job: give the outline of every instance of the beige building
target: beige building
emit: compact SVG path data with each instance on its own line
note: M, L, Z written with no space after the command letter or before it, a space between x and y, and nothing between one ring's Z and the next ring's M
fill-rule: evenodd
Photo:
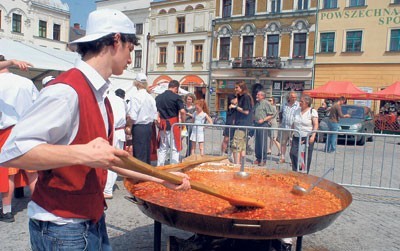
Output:
M389 85L400 79L400 0L325 0L320 2L318 17L318 34L316 50L315 75L315 87L318 87L330 80L334 80L351 81L357 86L369 91L376 91Z
M214 8L215 1L205 0L174 0L170 1L153 1L150 5L151 9L150 20L150 37L148 71L149 82L154 85L174 79L180 82L183 88L193 93L199 98L208 98L208 93L207 89L209 81L209 63L208 59L210 54L210 32L211 22L214 18L215 6Z
M50 48L62 50L66 50L69 37L69 30L70 14L68 5L60 0L2 0L0 3L0 38L4 37L12 40L35 44L46 48Z
M316 22L317 0L216 0L216 16L214 29L212 64L212 79L213 87L216 91L215 96L215 108L220 111L227 110L226 98L229 93L234 93L233 89L236 82L245 81L254 98L256 91L262 88L269 95L274 97L278 104L285 102L285 97L288 91L300 92L305 89L311 89Z

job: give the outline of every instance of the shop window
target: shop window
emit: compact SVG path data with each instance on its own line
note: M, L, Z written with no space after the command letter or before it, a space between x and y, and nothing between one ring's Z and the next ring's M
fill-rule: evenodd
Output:
M39 37L46 38L47 34L47 22L45 21L40 20L39 23Z
M220 40L220 47L219 60L229 60L230 56L230 37L221 37Z
M177 33L185 33L185 17L177 17L177 21L178 25L177 29Z
M391 30L390 41L390 51L400 51L400 29L393 29L395 30Z
M181 64L184 63L184 46L177 46L176 49L176 62L177 64Z
M22 16L18 14L13 13L12 18L12 32L21 33L21 27L22 21L21 23L22 17Z
M320 52L326 52L324 53L334 52L334 47L335 33L333 32L328 32L324 33L321 33L320 36Z
M229 17L231 16L232 0L224 0L223 3L223 8L222 17L224 18Z
M167 48L165 47L160 47L159 50L159 64L166 64L167 60L166 62L167 56Z
M55 24L53 26L53 40L55 40L60 41L61 27L61 25Z
M271 0L271 11L269 12L274 13L280 13L281 9L281 0Z
M267 38L267 57L270 58L276 58L278 57L279 49L279 35L268 35Z
M245 16L254 16L255 14L255 0L246 0L245 7Z
M203 45L195 45L194 48L195 49L194 54L194 62L197 63L202 63L203 61Z
M297 9L300 10L307 10L308 8L308 0L297 0Z
M293 58L305 58L306 52L306 40L307 34L305 33L296 33L298 34L294 34L293 54Z
M139 35L143 34L143 23L137 23L135 26L136 30L136 34Z
M330 9L339 7L337 5L337 0L324 0L323 4L323 8L326 9Z
M400 4L400 0L393 0L393 4Z
M349 0L349 7L352 7L365 6L365 0Z
M135 52L135 56L134 67L137 68L141 68L142 58L142 50L136 50Z
M362 31L348 31L346 34L346 52L361 52L362 38Z

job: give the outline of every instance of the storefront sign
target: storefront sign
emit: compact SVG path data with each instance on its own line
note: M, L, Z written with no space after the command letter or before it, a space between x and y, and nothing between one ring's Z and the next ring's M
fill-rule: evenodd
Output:
M378 17L378 25L400 24L400 9L396 8L383 8L379 9L359 9L351 10L323 12L320 13L320 20L325 20L346 19L369 18Z
M305 82L303 81L285 81L283 86L283 90L288 91L302 91L304 90Z

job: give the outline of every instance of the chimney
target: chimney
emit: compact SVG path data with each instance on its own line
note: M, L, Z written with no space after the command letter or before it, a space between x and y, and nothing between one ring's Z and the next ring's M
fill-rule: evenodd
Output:
M78 23L74 23L74 29L80 29L80 24Z

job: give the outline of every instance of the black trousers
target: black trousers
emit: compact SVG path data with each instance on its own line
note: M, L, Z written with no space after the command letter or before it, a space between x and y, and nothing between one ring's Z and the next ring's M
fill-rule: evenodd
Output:
M262 130L255 129L255 156L258 161L265 161L267 158L267 153L266 148L267 150L268 135L267 130L265 130L267 123L264 123L260 124L255 124L256 127L261 127L264 129Z
M134 157L148 164L151 164L150 156L151 154L151 143L152 127L152 123L148 124L134 124L132 127L132 135L133 155Z
M293 137L292 139L292 143L290 153L290 157L292 165L292 169L293 171L297 171L297 167L299 159L298 152L299 154L299 148L302 141L305 145L307 142L307 137L303 137L301 138L297 137ZM312 157L314 145L314 143L310 143L308 142L309 143L305 150L304 161L307 165L307 173L309 173ZM301 166L298 167L301 168Z

